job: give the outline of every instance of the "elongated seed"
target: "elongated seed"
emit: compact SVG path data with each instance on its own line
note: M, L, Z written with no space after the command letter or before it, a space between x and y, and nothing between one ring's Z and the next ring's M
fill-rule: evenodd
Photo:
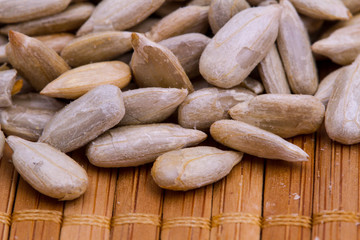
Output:
M36 90L40 91L50 82L63 73L69 70L70 68L62 58L52 49L46 46L45 44L38 40L17 32L10 31L9 36L9 43L6 47L6 54L11 65L18 70L19 74L25 77Z
M64 152L69 152L87 144L89 142L104 132L117 124L121 120L125 113L125 109L121 92L118 87L111 85L102 85L93 89L81 97L72 102L55 114L45 127L39 141L47 143Z
M309 37L306 29L296 11L288 0L281 0L280 2L283 8L280 21L279 34L277 41L278 47L291 90L297 94L308 94L312 95L316 92L318 84L318 80L315 62L312 55Z
M172 190L182 190L184 191L204 186L217 181L226 176L236 164L240 162L244 153L231 151L224 151L214 147L200 146L198 147L186 148L179 150L170 151L158 157L155 161L151 171L151 174L154 180L160 187Z
M174 124L151 124L145 125L125 126L113 129L105 133L89 144L87 149L86 154L90 162L96 166L103 167L121 167L136 166L151 162L152 162L160 155L169 151L179 149L184 147L196 145L204 140L207 136L206 134L198 130L186 129Z
M359 111L360 95L358 90L360 86L360 56L354 62L339 74L334 85L333 91L327 106L325 117L325 123L326 131L331 139L344 144L354 144L360 142Z
M309 134L315 132L320 126L324 118L325 108L321 102L316 97L308 95L280 94L265 94L254 97L248 101L238 104L230 109L229 113L232 118L256 126L285 138L291 137L302 134Z
M130 65L134 75L136 84L140 87L162 87L185 88L192 92L193 88L189 79L176 56L168 49L158 44L139 34L133 33L132 36L132 43L134 50Z
M340 68L337 70L332 72L323 79L320 83L317 91L314 96L320 100L325 106L327 105L330 98L332 94L336 81L337 77L338 79L339 74L342 74L342 71L345 71L346 67L342 67L344 68Z
M290 89L285 73L284 68L277 49L276 45L274 44L268 53L265 57L260 63L258 67L259 73L267 93L280 94L291 94Z
M138 23L145 19L160 7L165 0L125 0L119 1L107 0L103 0L97 5L95 10L91 16L78 31L76 35L81 36L87 34L91 32L110 31L119 30L117 31L125 30L136 25Z
M11 106L12 103L11 98L11 92L15 83L16 79L17 71L13 69L10 70L0 71L0 107L7 107Z
M86 171L76 162L65 154L47 144L36 142L36 143L25 140L15 136L8 136L7 142L14 152L12 156L12 161L16 169L23 178L33 187L40 192L48 196L62 200L71 200L76 198L83 194L86 191L88 183L88 179Z
M120 121L119 125L127 125L140 124L155 123L162 122L171 115L184 100L186 97L188 92L186 89L166 88L141 88L139 89L131 90L123 92L123 95L126 112L124 118Z
M30 36L37 35L43 35L47 34L58 33L75 30L89 18L94 9L94 5L86 2L87 3L80 3L72 5L62 12L58 14L29 21L16 24L7 25L0 29L0 33L4 34L8 34L10 30L16 31Z
M188 95L184 102L180 106L178 112L178 121L181 126L188 128L193 128L203 130L208 129L215 121L229 118L228 111L230 108L241 102L246 101L254 97L256 95L248 90L239 87L231 89L221 89L213 87L214 88L204 88L200 90L194 92Z
M230 88L240 84L266 55L275 41L278 33L279 19L281 13L281 9L277 4L264 7L250 8L242 11L237 14L221 28L206 47L200 59L200 73L209 83L221 88Z
M232 120L221 120L216 122L211 126L210 131L211 135L215 140L224 145L245 153L264 158L273 159L279 159L292 162L306 161L310 158L303 150L295 145L290 143L278 136L274 134L243 122Z
M9 0L1 0L0 3L1 6L0 11L0 23L10 23L27 21L33 19L51 15L60 12L66 8L69 4L71 0L48 0L44 1L30 0L15 0L17 1Z
M125 53L131 49L131 32L108 31L106 32L92 33L75 39L66 46L64 48L61 53L61 55L64 59L70 66L75 67L91 63L103 61L107 60L111 60Z
M48 123L55 113L55 111L47 109L35 108L26 107L18 105L13 106L8 108L4 108L0 110L0 122L3 130L6 135L14 135L32 141L37 141L41 135L44 127Z
M189 6L178 9L162 19L156 24L151 28L150 32L147 32L146 35L148 38L156 42L172 37L188 33L195 33L193 32L205 33L208 28L208 16L209 6Z
M98 86L106 84L111 84L116 86L120 88L127 86L131 79L131 74L130 67L126 64L122 62L118 61L109 61L107 62L102 62L85 65L68 71L61 75L56 79L48 84L46 86L41 92L41 94L52 97L64 98L71 99L75 99L79 97Z
M202 53L206 46L210 42L210 38L202 34L198 33L191 33L187 34L181 35L175 37L169 38L165 40L159 42L160 45L164 46L170 50L178 59L180 63L187 75L190 79L200 75L199 68L199 60Z

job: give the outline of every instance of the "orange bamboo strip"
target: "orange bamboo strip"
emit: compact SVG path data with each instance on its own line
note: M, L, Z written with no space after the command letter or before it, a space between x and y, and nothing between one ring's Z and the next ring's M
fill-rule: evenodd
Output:
M272 160L268 160L266 164L264 189L263 212L263 226L262 239L275 239L279 240L284 239L300 239L305 240L311 238L311 226L312 204L313 184L314 162L315 139L314 135L308 135L304 136L299 136L290 140L310 155L310 161L301 163L293 163L282 161Z
M159 239L160 229L160 223L162 207L162 195L163 191L155 184L150 174L151 168L151 163L137 168L119 168L119 176L117 185L114 214L112 221L112 230L111 239L115 240L124 239L133 239L150 240Z
M234 168L228 176L214 185L212 211L212 222L211 239L231 239L235 240L246 239L260 240L262 203L263 177L264 164L263 160L247 155L245 155L241 163L234 167Z
M110 231L110 221L112 213L117 173L117 169L112 169L98 168L90 164L86 158L83 149L80 149L72 154L73 159L79 162L87 171L89 180L88 188L84 195L77 199L65 203L63 225L61 231L60 239L66 240L70 239L75 240L86 240L95 239L93 240L109 239Z
M315 167L314 202L314 208L313 206L314 215L313 217L314 223L312 235L314 239L359 239L360 209L359 195L360 195L359 183L360 165L359 167L360 155L359 144L348 146L331 141L327 135L324 127L322 127L318 134L317 143L317 157Z
M185 192L165 191L164 199L162 228L161 237L162 240L184 240L189 239L204 240L210 238L212 195L212 185L208 185L208 186L194 190Z
M11 226L10 239L41 239L45 240L50 239L57 239L59 238L61 222L63 207L63 203L51 198L45 196L36 191L21 178L20 178L16 195L13 217L13 221Z
M6 143L3 157L0 161L0 194L1 198L0 205L0 239L4 240L8 238L9 232L9 228L11 224L11 214L15 195L18 176L16 171L15 171L12 163L10 162L11 158L11 149Z

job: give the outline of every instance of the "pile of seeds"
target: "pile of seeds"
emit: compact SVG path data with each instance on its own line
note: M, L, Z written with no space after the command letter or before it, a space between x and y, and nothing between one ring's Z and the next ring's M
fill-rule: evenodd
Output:
M91 2L64 0L0 0L0 53L0 119L0 153L3 154L5 140L13 151L12 161L16 169L27 182L41 193L60 200L70 200L78 197L86 191L88 180L85 170L65 153L84 147L89 162L98 167L130 167L153 162L152 173L153 179L160 187L173 190L189 190L213 183L226 176L242 158L244 153L264 158L296 162L308 160L309 156L300 148L284 139L302 134L314 133L324 123L330 138L344 144L360 143L360 93L360 12L359 0L235 0L194 0L190 1L152 0L107 0ZM342 67L331 73L319 83L315 59L329 58ZM207 137L219 143L214 145Z

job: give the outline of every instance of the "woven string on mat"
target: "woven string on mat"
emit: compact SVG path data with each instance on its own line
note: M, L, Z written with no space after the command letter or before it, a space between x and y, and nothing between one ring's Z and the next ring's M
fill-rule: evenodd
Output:
M358 213L335 210L332 210L328 211L323 211L319 213L313 214L313 225L315 225L330 222L345 222L360 223L360 216Z
M110 229L110 224L111 220L109 217L97 215L92 215L79 214L75 215L71 215L65 216L64 215L63 226L78 225L82 225L95 226Z
M217 227L224 224L237 223L252 224L261 227L262 223L262 219L261 216L247 213L235 212L233 213L223 213L212 217L212 227Z
M56 223L61 224L62 220L62 212L50 210L42 210L34 209L32 210L25 210L17 211L12 214L12 222L32 221L51 221Z
M11 224L11 215L4 212L0 212L0 224L4 224L10 226Z
M297 226L307 228L311 228L312 226L312 221L311 217L306 216L292 215L275 215L270 217L264 218L262 225L263 228L274 226Z
M148 224L158 226L162 225L161 224L161 217L158 215L153 214L133 213L129 213L125 214L121 214L117 215L112 218L111 226L113 227L114 226L128 224Z
M345 222L360 223L360 214L353 212L334 210L323 211L319 213L313 214L313 218L305 216L293 215L276 215L262 219L261 216L247 213L236 212L232 213L223 213L212 217L211 222L209 218L197 217L179 217L163 219L162 224L160 215L151 214L135 213L120 214L111 218L98 215L69 215L62 218L62 212L50 210L42 210L35 209L29 210L16 211L11 215L0 211L0 224L11 225L11 222L34 221L51 221L65 226L74 225L86 225L102 227L109 229L114 226L128 224L148 224L162 227L162 229L178 227L194 227L208 229L225 224L237 223L252 224L264 228L274 226L295 226L309 228L315 225L331 222Z
M163 219L162 229L172 228L177 227L196 227L200 228L209 229L211 228L211 224L210 219L201 217L174 217L176 218L171 218Z

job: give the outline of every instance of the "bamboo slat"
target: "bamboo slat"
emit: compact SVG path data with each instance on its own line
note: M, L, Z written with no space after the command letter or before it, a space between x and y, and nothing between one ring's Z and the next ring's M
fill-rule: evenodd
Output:
M312 204L313 184L314 162L315 139L314 135L297 136L290 141L303 149L310 157L310 161L301 163L292 163L283 161L271 160L267 160L265 174L263 209L263 226L262 239L275 239L279 240L284 239L300 239L305 240L311 238L311 226Z
M360 196L359 182L360 166L359 168L360 155L359 144L348 146L331 141L327 135L324 126L318 131L317 146L317 155L315 167L314 202L313 231L312 233L313 239L319 240L324 239L328 240L335 239L359 239L360 207L359 195Z
M63 202L60 202L55 199L47 197L41 194L34 189L21 178L20 178L16 194L10 236L10 240L25 239L42 240L55 239L59 239L63 207Z
M210 238L211 218L212 196L213 185L209 185L195 190L185 192L165 191L163 211L163 219L161 233L161 240L205 240Z
M15 195L18 176L17 172L15 171L12 163L10 162L11 158L11 150L7 144L6 144L3 158L0 161L0 194L1 198L0 205L0 239L4 240L8 238L9 232L9 228L11 224L11 216L13 205Z
M70 239L77 240L86 240L95 239L93 240L109 239L110 233L110 220L111 220L116 184L117 170L113 169L97 168L89 163L82 149L80 149L72 154L73 159L79 162L87 171L89 180L88 188L84 195L77 199L65 202L63 226L62 226L60 239L66 240Z
M140 167L126 168L119 168L119 177L118 177L114 211L112 225L113 225L112 230L111 239L115 240L126 239L131 239L152 240L159 239L160 231L160 224L162 209L162 196L163 192L155 183L152 178L150 173L152 164L148 164Z
M262 202L263 178L264 164L263 160L247 155L245 155L241 163L234 167L234 168L228 176L219 182L214 184L212 211L212 222L211 239L231 239L235 240L246 239L251 239L253 240L260 239L261 224Z

